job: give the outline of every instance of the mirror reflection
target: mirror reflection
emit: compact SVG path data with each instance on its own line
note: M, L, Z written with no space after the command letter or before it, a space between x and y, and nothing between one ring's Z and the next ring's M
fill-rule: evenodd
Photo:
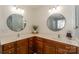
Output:
M18 14L13 14L9 16L7 20L7 25L9 28L10 29L13 31L18 32L24 29L26 25L26 23L24 19L23 21L23 16Z
M63 28L65 25L65 17L61 14L55 13L57 14L53 14L48 17L47 24L48 28L53 31L58 31L62 29L63 29Z

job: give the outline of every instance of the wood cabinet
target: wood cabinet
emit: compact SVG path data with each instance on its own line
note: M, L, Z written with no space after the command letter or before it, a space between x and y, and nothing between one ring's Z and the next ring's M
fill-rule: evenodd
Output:
M44 54L56 54L56 48L52 46L45 45L44 48Z
M2 45L2 53L7 54L35 54L33 53L40 54L74 54L79 53L79 47L74 46L72 45L59 42L47 39L35 36L33 37L22 39L18 41L13 42Z
M17 54L28 54L28 48L26 47L21 47L17 48Z
M74 46L67 44L55 41L46 39L44 39L44 53L47 54L76 54L77 53L76 48L76 46Z
M56 54L56 42L54 42L50 40L44 39L44 54Z
M36 53L39 54L43 54L43 45L44 47L43 42L43 38L37 37L35 39L35 45Z
M16 43L12 42L10 43L9 43L2 45L2 53L5 54L14 54L15 52L15 44Z
M73 46L68 44L57 42L56 49L57 54L76 54L77 53L76 50L76 46Z
M16 42L16 53L19 54L28 54L28 39L23 39Z
M77 54L77 47L75 46L70 46L70 51L69 49L68 54Z
M70 48L69 44L68 46L65 44L58 42L57 41L56 49L56 53L59 54L67 54L70 49Z
M77 49L77 54L79 54L79 47L75 48Z
M15 54L15 48L10 48L12 49L5 50L4 49L3 54Z

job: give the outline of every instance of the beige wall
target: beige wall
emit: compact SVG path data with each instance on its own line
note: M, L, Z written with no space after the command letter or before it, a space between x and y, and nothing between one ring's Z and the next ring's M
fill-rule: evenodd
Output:
M27 22L25 29L23 31L17 32L12 31L8 28L6 23L8 16L12 14L14 12L11 11L11 7L13 6L0 6L0 39L2 42L7 41L7 42L10 41L14 41L18 39L17 37L18 33L21 35L26 35L31 32L31 28L30 30L31 24L32 14L30 13L32 13L30 8L26 6L16 6L23 9L24 9L25 13L23 14L24 18Z
M48 12L49 8L52 8L52 6L42 6L34 10L34 15L35 13L34 17L35 17L33 20L33 24L39 25L39 33L46 35L52 35L53 38L57 38L57 35L60 34L62 36L60 37L64 37L61 39L65 38L66 33L67 31L71 31L73 32L73 37L74 36L74 32L73 31L74 31L75 22L74 18L75 20L75 7L73 6L62 6L62 9L60 13L64 15L66 18L66 24L64 28L63 29L63 30L55 32L48 29L47 24L47 19L50 15Z
M65 37L67 31L70 31L68 30L72 31L74 37L74 33L73 30L74 32L75 22L75 7L73 6L62 6L63 8L61 12L60 13L64 15L66 18L66 24L64 28L63 29L63 30L55 32L48 29L47 24L47 19L50 15L48 12L49 8L53 7L51 6L34 6L36 7L30 6L18 6L16 7L22 8L26 11L25 12L23 16L25 17L23 18L27 20L27 24L25 29L24 30L20 32L16 32L12 31L7 27L6 22L7 19L10 14L12 14L12 12L10 10L11 6L0 6L0 39L4 44L7 40L7 42L16 41L18 39L17 34L19 33L22 39L23 38L27 36L32 36L28 34L31 33L31 26L32 24L37 25L39 25L39 34L45 35L49 37L50 35L53 39L54 38L58 39L58 34L60 34L61 38L60 39L64 40L68 39ZM21 35L26 35L24 37Z

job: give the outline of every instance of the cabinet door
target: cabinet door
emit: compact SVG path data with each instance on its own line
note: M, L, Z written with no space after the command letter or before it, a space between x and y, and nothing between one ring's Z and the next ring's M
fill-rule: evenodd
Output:
M39 54L43 54L43 46L41 45L39 46L37 46L36 49L36 53Z
M15 54L15 50L16 49L13 48L3 51L3 54Z
M41 54L43 53L43 39L38 37L36 41L35 39L35 43L36 53Z
M1 50L5 51L15 47L14 44L15 46L15 42L10 42L12 43L8 43L3 45L2 46L3 49Z
M27 54L28 52L28 39L22 39L24 40L17 41L16 44L16 53L19 54Z
M79 54L79 47L77 47L77 54Z
M26 46L27 48L28 44L28 39L23 39L16 42L17 47L19 47Z
M64 43L62 44L58 43L57 48L57 53L60 54L73 54L78 53L76 51L76 47L71 45L65 44Z
M77 47L73 46L71 46L70 51L69 49L68 54L77 54Z
M60 48L57 48L57 54L67 54L68 52L68 50Z
M56 52L56 48L52 46L46 46L45 44L44 49L44 54L55 54Z
M28 54L28 48L24 47L21 47L17 48L17 54Z
M2 45L2 53L5 54L14 54L15 52L15 42L10 42L12 43L9 43Z

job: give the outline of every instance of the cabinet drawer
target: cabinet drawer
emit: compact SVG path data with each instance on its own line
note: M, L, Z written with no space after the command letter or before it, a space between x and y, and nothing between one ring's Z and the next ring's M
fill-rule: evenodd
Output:
M15 50L16 49L12 48L11 49L3 51L3 54L15 54Z
M8 50L12 48L14 48L14 42L10 43L8 43L3 45L2 48L3 46L3 51Z
M28 46L28 39L24 39L16 42L17 46L17 47Z

